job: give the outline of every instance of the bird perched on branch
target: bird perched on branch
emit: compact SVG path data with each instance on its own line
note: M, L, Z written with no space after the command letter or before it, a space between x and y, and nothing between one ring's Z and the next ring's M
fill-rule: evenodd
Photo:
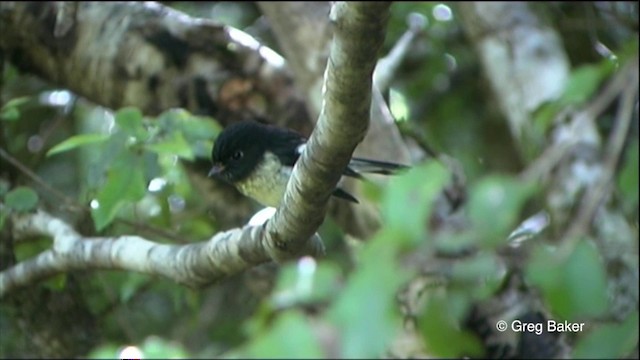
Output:
M294 165L304 150L307 140L304 136L292 130L258 123L253 121L241 121L228 126L219 135L212 150L212 158L213 166L207 175L220 178L236 187L241 193L252 198L265 206L278 207L282 199ZM357 178L363 178L362 173L370 173L390 175L409 167L400 164L359 158L352 158L342 175ZM336 188L332 195L351 202L358 203L356 198L341 188Z

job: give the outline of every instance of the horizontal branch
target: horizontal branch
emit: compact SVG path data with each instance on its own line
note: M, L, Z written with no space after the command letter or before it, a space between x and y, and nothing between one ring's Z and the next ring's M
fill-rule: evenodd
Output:
M53 240L53 247L33 258L24 261L0 273L0 298L18 287L28 285L62 273L77 270L104 269L133 271L153 275L160 275L187 286L196 287L215 283L224 278L251 267L271 260L270 254L265 245L263 226L248 226L216 234L208 241L186 245L170 245L157 243L137 236L99 237L86 238L77 233L71 226L43 211L32 214L13 217L14 236L18 238L33 235L41 235L50 236ZM324 251L319 236L314 235L299 255L320 256Z

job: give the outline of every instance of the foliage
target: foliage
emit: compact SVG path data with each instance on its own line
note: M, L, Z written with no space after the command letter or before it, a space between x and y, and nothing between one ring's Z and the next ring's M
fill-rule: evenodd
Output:
M477 58L462 31L454 8L444 3L394 3L385 48L387 52L406 29L406 16L418 12L428 23L423 36L409 54L392 85L391 108L405 120L399 126L405 136L451 156L461 163L466 179L467 199L455 215L466 219L457 229L435 230L433 215L439 213L438 196L453 182L453 175L436 160L425 161L380 187L373 182L363 184L364 195L380 208L383 227L373 238L346 251L344 234L328 219L319 231L329 246L326 259L305 258L280 266L272 290L260 290L258 275L248 271L212 288L194 291L161 279L117 272L77 273L83 297L103 328L104 343L86 356L93 358L114 358L128 345L135 346L146 357L338 357L381 357L402 334L406 314L400 311L398 295L427 265L420 256L459 254L472 248L475 252L445 269L446 285L438 283L437 290L427 291L411 314L428 354L439 357L487 356L479 336L463 326L474 305L497 294L508 280L501 265L503 252L510 247L509 233L543 205L545 183L525 183L517 173L523 168L503 120L489 100ZM66 214L59 195L53 194L4 161L0 183L0 229L6 230L6 218L12 212L28 212L42 206L79 219L85 233L111 235L147 230L197 242L222 229L208 213L206 193L193 174L205 175L211 145L221 128L214 119L193 115L182 109L170 109L156 117L145 116L135 107L107 111L79 98L56 104L50 97L57 91L5 64L0 112L1 147L68 199L89 210L91 219L85 222L82 214ZM536 289L553 319L587 323L585 331L572 337L574 357L624 357L638 345L638 309L620 323L609 318L612 304L607 263L590 236L562 240L559 244L544 241L556 234L541 233L530 239L531 256L520 264L526 285ZM568 85L559 100L542 105L533 115L538 133L547 134L565 111L587 106L622 65L637 52L637 39L626 40L619 24L609 29L598 28L594 36L614 40L613 55L593 60L591 48L572 53L573 68ZM638 144L637 118L613 183L615 190L613 200L638 227ZM212 17L241 28L277 47L258 19L259 13L252 4L216 3ZM16 330L12 306L1 304L0 329L9 334L0 341L0 355L18 355L22 350L14 344L23 334ZM18 261L31 258L50 246L50 239L36 238L15 245L14 254ZM67 275L48 280L44 286L55 294L67 285ZM196 3L175 3L175 7L201 16L204 10ZM547 4L560 14L578 11L563 4ZM597 129L606 135L612 126L604 121ZM566 47L578 44L565 37ZM571 34L557 18L557 26Z

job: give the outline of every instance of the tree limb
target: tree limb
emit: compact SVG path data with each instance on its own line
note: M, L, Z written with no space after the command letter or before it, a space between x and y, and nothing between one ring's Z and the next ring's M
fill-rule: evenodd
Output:
M374 3L337 3L332 7L331 18L336 28L325 75L324 94L324 105L321 111L320 117L303 153L295 166L281 206L267 225L270 243L274 249L285 250L298 247L301 239L306 239L316 230L323 220L329 198L350 159L355 148L365 135L369 124L369 111L371 103L371 93L372 77L379 51L384 39L384 34L390 3L376 2Z
M335 4L333 16L337 29L326 74L325 104L322 114L305 150L295 167L285 195L283 205L266 225L245 227L217 234L207 242L182 246L158 244L136 236L124 236L109 238L83 238L67 224L41 211L31 215L16 216L13 220L14 228L20 235L43 234L53 237L54 245L52 249L0 273L0 297L18 286L28 284L62 272L93 268L127 270L161 275L190 286L198 286L215 282L231 274L272 259L279 261L306 254L317 256L323 252L322 244L315 232L323 220L329 197L351 157L352 152L367 131L372 78L378 51L383 41L389 3L361 4Z
M126 106L136 106L145 114L154 115L174 107L184 108L193 113L213 116L224 124L236 119L260 117L280 121L280 124L302 130L311 128L311 122L302 97L298 96L283 58L244 32L209 20L194 18L155 2L1 2L0 9L2 28L0 35L0 47L7 59L22 71L31 73L104 106L116 109Z
M523 159L529 159L534 155L541 144L533 129L531 119L533 111L545 102L555 100L562 92L569 77L570 64L557 32L535 13L528 3L482 2L464 2L459 4L459 10L463 26L479 56L490 85L506 118L516 145Z
M36 282L58 274L75 270L98 269L124 270L163 276L185 285L195 287L212 284L228 276L253 266L269 261L270 257L265 247L263 226L250 226L219 233L206 242L184 245L169 245L156 243L138 236L100 237L84 238L65 222L50 215L43 211L14 217L13 224L16 238L34 235L45 235L53 238L53 247L31 259L22 262L0 273L0 298L16 288ZM300 252L319 257L324 252L318 235L313 237Z

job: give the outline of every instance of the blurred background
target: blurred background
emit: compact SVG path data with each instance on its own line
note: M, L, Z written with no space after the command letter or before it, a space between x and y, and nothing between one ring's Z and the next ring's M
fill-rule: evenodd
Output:
M521 3L525 10L493 14L496 24L488 24L466 4L431 2L393 3L381 56L388 55L407 33L410 39L382 94L393 118L393 131L406 158L394 159L413 164L415 169L403 176L362 184L356 190L369 207L380 212L380 224L362 240L344 226L363 209L334 210L319 230L328 252L323 259L306 258L282 265L264 264L202 289L190 289L163 278L121 271L83 271L60 275L6 296L0 304L0 355L4 358L51 357L130 358L293 357L515 357L524 355L638 357L638 84L615 88L616 75L638 65L638 2L563 2ZM28 70L27 59L11 51L10 40L2 39L0 49L0 124L2 223L1 270L50 248L51 240L41 236L14 243L9 218L12 213L42 208L70 223L85 236L139 235L153 241L178 244L205 241L218 231L244 225L261 208L228 186L206 178L212 144L223 127L236 119L223 112L207 111L189 102L150 111L151 105L115 101L116 107L66 87L64 79ZM287 53L262 5L252 2L163 2L158 5L240 29L287 59ZM616 217L616 223L603 218L615 239L599 227L567 234L592 188L588 181L559 186L563 179L573 179L574 171L593 172L608 155L619 122L627 123L611 174L610 189L602 202ZM532 77L540 87L513 103L504 94L516 92L509 71L545 68L538 62L519 61L519 47L550 31L558 48L541 46L536 56L560 60L560 75ZM587 323L585 331L530 339L519 333L517 338L495 339L494 321L511 317L541 322L545 319ZM575 123L578 112L599 107L593 118L589 146L575 146L568 155L543 170L533 165L562 140L561 127ZM501 55L486 55L492 39L509 43L516 66L499 75ZM304 114L285 121L266 116L265 121L309 131L316 116L308 100ZM318 93L292 68L296 96L305 100ZM625 91L635 91L628 122L621 116ZM313 17L328 23L328 7L303 3L299 7L314 7ZM540 225L521 224L544 209L549 212ZM527 112L525 127L518 124L513 108ZM534 243L515 249L510 245L518 237ZM238 72L225 62L211 72ZM505 33L483 34L482 30L495 25ZM380 158L374 148L364 151L369 158ZM569 255L556 256L567 242ZM10 12L4 8L0 21L7 21ZM523 23L535 30L521 32ZM149 53L149 66L158 61ZM571 198L557 196L575 191ZM554 209L554 201L567 202Z

